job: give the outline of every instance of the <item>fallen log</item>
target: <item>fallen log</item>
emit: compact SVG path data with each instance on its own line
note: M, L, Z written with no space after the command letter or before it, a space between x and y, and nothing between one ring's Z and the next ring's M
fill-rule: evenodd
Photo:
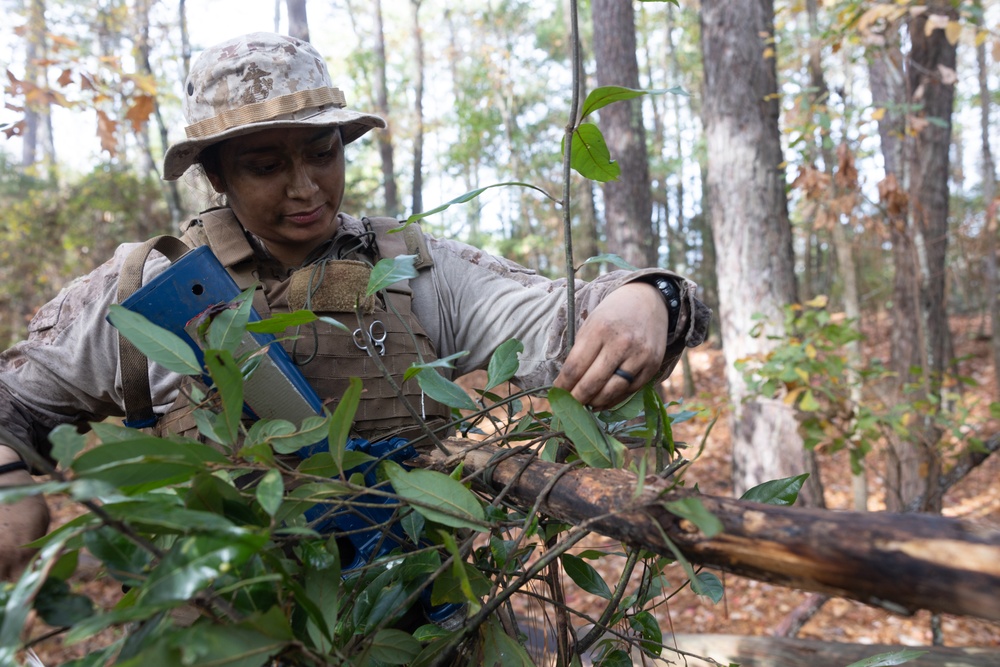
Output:
M1000 648L959 648L955 647L872 645L784 638L726 635L677 634L669 639L687 653L683 663L690 667L715 667L719 664L737 664L743 667L840 667L881 654L897 652L906 649L927 652L906 662L907 667L995 667L1000 664ZM663 657L671 659L675 665L681 661L673 656L668 649L663 651ZM717 661L712 663L693 656L702 656ZM657 661L655 665L667 665L667 662Z
M691 562L759 580L808 591L828 593L907 614L920 609L1000 621L1000 531L937 515L842 512L768 505L700 494L685 488L670 490L670 483L657 477L648 477L637 495L638 477L629 471L574 468L541 460L529 453L518 454L456 438L445 443L455 454L449 457L438 451L423 451L415 464L449 471L464 461L463 473L490 494L504 492L506 501L529 508L541 497L540 511L560 521L576 525L586 523L592 531L668 557L673 555L667 537ZM696 496L721 521L724 530L709 538L691 522L667 511L665 502Z

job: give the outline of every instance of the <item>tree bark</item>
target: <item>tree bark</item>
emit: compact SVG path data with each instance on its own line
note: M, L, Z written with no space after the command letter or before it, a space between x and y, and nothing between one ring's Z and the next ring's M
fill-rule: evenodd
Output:
M423 98L424 94L425 58L422 30L419 15L421 0L410 0L412 12L412 32L416 70L414 89L414 110L415 130L413 152L412 214L423 212L422 191L423 180L422 176L423 162L424 126Z
M922 301L925 305L924 319L927 323L927 347L924 364L930 376L932 391L941 385L941 374L949 361L946 357L950 336L945 305L945 266L948 241L949 185L952 113L954 94L954 81L945 80L944 67L954 75L956 64L956 45L950 43L942 29L935 29L928 36L925 29L930 14L942 14L957 21L957 12L947 3L932 3L927 11L911 18L909 33L911 42L910 65L908 69L911 104L923 106L916 116L928 123L922 127L914 127L914 149L911 155L912 162L910 188L911 211L920 251L920 280Z
M997 263L997 232L996 171L990 143L990 129L991 101L988 79L989 66L987 60L985 41L977 43L976 50L980 111L980 124L982 171L982 191L983 203L986 213L986 223L984 231L984 246L986 283L985 297L991 322L991 346L993 359L994 377L1000 379L1000 280ZM1000 401L1000 380L996 384L995 398ZM982 7L982 0L976 0L975 4L981 17ZM976 24L981 26L983 19L975 18Z
M381 167L385 200L385 211L387 215L397 216L401 213L395 171L392 126L390 115L388 87L386 75L386 53L383 18L381 0L374 0L375 38L375 51L374 81L376 112L387 121L387 128L375 134L381 161Z
M532 454L517 454L465 440L449 439L446 444L456 454L448 458L437 450L424 451L417 465L438 467L448 471L463 462L463 475L491 496L504 492L504 501L527 509L537 503L542 514L671 558L673 545L692 562L779 585L842 596L904 614L919 609L1000 620L1000 530L936 515L840 512L769 505L704 495L682 488L672 489L669 482L649 475L640 487L636 475L628 471L573 468L540 460ZM694 497L723 524L722 531L709 538L690 522L668 511L669 502Z
M734 364L739 359L766 354L776 345L769 337L783 335L784 306L796 301L794 266L778 121L777 85L774 58L761 36L774 34L773 3L769 0L703 0L701 13L702 51L705 74L703 115L708 153L707 197L716 249L720 322L732 410L733 458L733 483L738 494L760 483L809 471L810 464L797 429L794 411L779 400L747 398L746 382ZM822 490L813 476L802 494L809 504L822 504ZM759 336L753 333L759 315L766 326Z
M307 42L310 41L306 4L306 0L286 0L286 5L288 13L288 19L289 25L288 34L293 37L300 39Z
M621 168L620 178L603 185L608 251L639 267L658 265L659 238L651 222L652 207L646 143L640 99L614 103L601 109L599 126L613 158ZM640 87L636 54L637 49L633 3L620 0L592 0L594 54L598 86L622 86L636 89Z
M682 662L688 667L716 667L720 664L737 664L744 667L839 667L861 661L876 655L908 649L928 652L905 663L908 667L991 667L1000 663L1000 651L990 648L947 648L920 646L919 647L870 644L854 644L801 639L780 639L763 637L707 634L677 634L670 638L689 655ZM706 661L696 656L711 658L714 662ZM669 650L663 656L670 658Z

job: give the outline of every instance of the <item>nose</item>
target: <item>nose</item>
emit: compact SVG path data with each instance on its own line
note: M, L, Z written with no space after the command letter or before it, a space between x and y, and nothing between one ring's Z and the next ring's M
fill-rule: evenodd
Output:
M286 188L286 193L289 198L296 199L308 199L319 189L307 165L300 161L296 160L291 167L288 182Z

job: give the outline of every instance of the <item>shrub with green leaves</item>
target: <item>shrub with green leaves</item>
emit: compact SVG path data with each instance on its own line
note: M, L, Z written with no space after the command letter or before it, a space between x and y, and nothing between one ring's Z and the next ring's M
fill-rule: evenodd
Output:
M668 586L663 569L673 560L624 548L619 556L593 551L569 552L587 532L472 491L459 466L454 475L378 461L378 484L366 484L358 466L372 464L372 456L345 446L362 386L355 378L335 411L295 424L277 419L245 422L242 387L259 363L260 351L238 352L245 331L277 331L317 319L307 310L250 323L249 289L200 332L206 344L204 368L184 340L117 305L109 319L150 359L180 374L211 377L212 387L192 393L201 440L158 436L109 423L91 424L97 443L91 446L74 427L59 427L50 435L59 471L39 486L0 489L0 501L11 502L30 494L61 495L82 506L79 516L36 543L38 556L19 580L3 590L4 613L0 630L0 662L11 665L22 646L21 633L30 610L61 631L66 645L85 641L112 627L118 638L71 665L262 665L274 657L291 665L353 665L432 664L444 655L457 664L533 664L527 649L501 624L498 609L512 610L511 595L545 579L544 570L558 562L575 586L607 602L601 619L580 618L580 624L596 621L603 632L578 647L594 651L599 664L613 665L633 644L649 655L660 655L663 639L652 612ZM682 463L669 426L694 414L670 411L650 387L617 409L596 415L560 389L539 392L549 400L546 411L531 410L531 391L502 398L493 392L516 374L521 343L511 341L497 349L477 400L436 371L453 360L416 364L409 372L429 395L452 406L458 433L475 433L486 420L494 421L500 444L536 451L541 457L605 468L629 467L641 474L676 468ZM405 546L355 568L346 569L343 533L319 533L304 514L319 503L333 512L355 509L374 500L387 508L407 539ZM99 562L99 575L119 583L124 594L107 610L71 584L83 553ZM412 273L412 256L381 261L372 274L372 293ZM683 563L694 590L717 601L723 592L718 577ZM625 558L621 581L609 586L588 561L611 557ZM714 520L694 498L672 509L708 531ZM428 623L423 609L450 604L461 610L452 623ZM302 459L285 456L323 440L329 448ZM634 572L641 572L639 589L626 596L623 590Z

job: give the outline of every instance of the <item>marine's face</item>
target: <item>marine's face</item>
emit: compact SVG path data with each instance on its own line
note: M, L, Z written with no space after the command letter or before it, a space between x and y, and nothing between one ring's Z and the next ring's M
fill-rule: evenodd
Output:
M297 266L319 245L333 236L338 226L338 214L345 188L345 160L339 128L318 128L271 129L231 139L222 143L218 152L218 171L208 174L214 188L225 195L236 216L247 229L263 240L271 254L288 266Z

